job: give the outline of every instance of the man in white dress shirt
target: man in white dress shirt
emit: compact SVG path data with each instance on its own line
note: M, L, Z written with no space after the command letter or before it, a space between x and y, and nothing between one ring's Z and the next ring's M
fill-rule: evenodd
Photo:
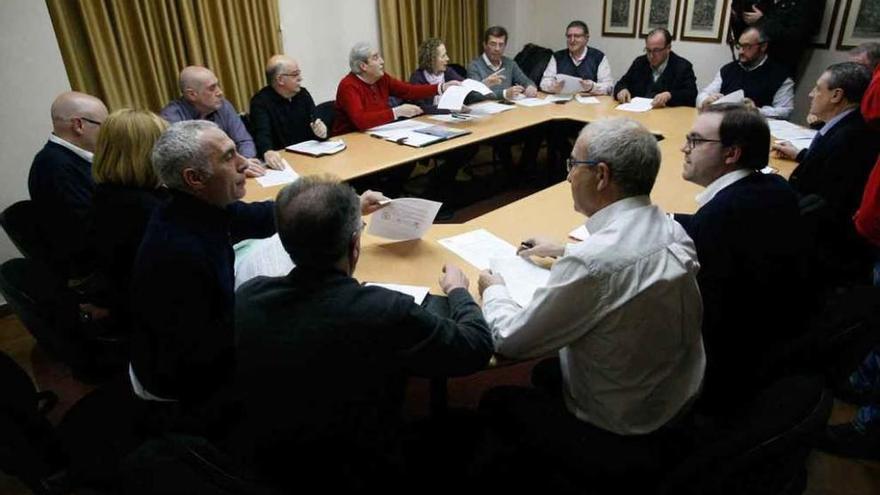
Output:
M558 351L561 379L550 392L526 389L504 390L484 396L484 405L491 412L523 420L509 433L529 451L552 458L557 465L583 466L600 475L619 470L621 464L665 452L700 389L706 364L701 332L702 304L696 277L699 268L694 245L682 227L649 200L659 167L660 152L653 134L631 119L617 118L594 121L580 133L567 164L575 210L589 217L585 226L591 234L585 241L565 247L538 236L524 241L519 255L556 257L547 285L538 289L527 308L513 301L501 276L484 270L479 279L484 315L492 331L497 355L517 359L531 359Z
M738 61L726 64L717 72L712 82L700 91L696 98L697 109L712 104L723 96L738 90L743 90L748 103L753 104L765 118L788 119L794 108L794 82L788 75L788 68L767 56L768 45L772 42L759 28L750 27L743 32L736 46L739 51Z

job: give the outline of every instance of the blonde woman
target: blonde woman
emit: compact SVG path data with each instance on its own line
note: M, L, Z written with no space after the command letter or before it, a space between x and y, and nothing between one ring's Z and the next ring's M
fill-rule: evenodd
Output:
M153 146L168 125L160 116L145 110L123 109L114 112L103 122L98 136L92 171L96 186L91 213L92 243L97 256L96 267L89 293L91 305L84 308L96 318L111 316L113 328L127 328L128 316L129 285L132 265L146 227L154 209L168 199L167 193L154 171L150 159Z

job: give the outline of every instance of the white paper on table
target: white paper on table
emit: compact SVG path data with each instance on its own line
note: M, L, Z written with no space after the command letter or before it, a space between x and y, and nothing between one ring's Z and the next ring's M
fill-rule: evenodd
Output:
M286 275L294 268L294 264L281 243L277 233L271 237L263 239L250 239L239 243L234 246L235 255L234 268L234 288L236 289L245 282L257 276L264 276L277 277Z
M442 137L422 133L409 129L401 129L399 130L393 130L377 131L371 132L371 135L377 136L389 141L395 142L399 144L415 147L419 147L443 140ZM430 127L430 123L429 125L421 128Z
M315 156L334 154L346 148L344 141L340 139L324 141L312 140L305 141L288 146L285 149L289 151L303 153Z
M576 96L576 100L578 103L587 104L599 104L600 100L596 97L592 96L578 95Z
M624 111L633 112L646 112L652 110L652 99L648 98L639 97L635 97L628 103L618 105L615 109Z
M536 98L524 98L515 100L515 104L529 107L533 107L547 105L552 103L552 101L546 99Z
M367 286L374 286L381 287L408 295L412 296L416 305L421 305L429 292L429 287L400 284L386 283L375 283L371 282L364 285Z
M471 106L472 114L481 115L491 115L511 110L515 107L514 106L501 104L496 102L486 102Z
M421 238L433 223L442 203L416 198L400 198L392 201L385 207L373 213L368 230L369 234L393 240L408 240Z
M773 174L778 172L778 170L768 165L761 169L760 170L761 173L766 174Z
M414 130L431 126L431 123L408 119L406 120L401 120L367 129L367 132L373 134L384 131L405 130Z
M257 182L263 187L270 187L295 182L300 177L290 166L286 160L282 159L284 168L281 170L266 169L265 175L256 178Z
M461 110L465 99L472 90L461 85L448 87L442 94L437 105L438 109L457 111Z
M731 103L738 104L742 103L745 97L743 90L737 90L735 91L723 96L711 104L716 104Z
M545 101L553 102L564 101L569 101L572 99L572 95L568 94L569 95L549 95L544 98Z
M536 290L546 285L551 271L526 260L519 256L508 257L490 258L490 267L493 272L499 274L503 277L508 291L512 298L522 307L527 307L531 301Z
M493 93L493 92L490 88L480 81L472 79L466 79L461 82L461 86L470 90L475 91L483 95L489 95Z
M778 140L793 142L799 140L812 140L816 135L818 131L802 127L784 120L772 119L767 119L771 134Z
M472 265L481 270L490 268L490 259L516 256L516 248L510 244L484 229L478 229L469 232L438 240L440 244Z
M460 123L475 120L479 120L486 117L483 115L477 115L470 113L466 114L463 113L459 114L443 114L431 115L427 118L434 120L446 123Z
M563 88L558 92L561 94L574 94L585 90L581 84L581 78L576 77L564 74L557 73L555 77L557 81L562 81L564 84Z
M584 224L583 224L573 230L567 235L572 238L581 241L585 240L590 235Z

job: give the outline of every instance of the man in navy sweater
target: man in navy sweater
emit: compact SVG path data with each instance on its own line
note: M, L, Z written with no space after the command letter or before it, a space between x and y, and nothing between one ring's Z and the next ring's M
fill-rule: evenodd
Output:
M705 412L724 414L757 392L772 379L777 358L806 315L802 308L810 303L805 277L804 233L795 192L782 177L759 172L767 165L770 135L766 120L756 112L739 105L720 104L708 107L697 118L681 150L684 154L683 179L707 187L696 198L701 208L693 215L675 215L694 241L701 266L698 278L704 305L703 335L707 357L706 381L700 403ZM756 307L771 299L773 310L762 311Z

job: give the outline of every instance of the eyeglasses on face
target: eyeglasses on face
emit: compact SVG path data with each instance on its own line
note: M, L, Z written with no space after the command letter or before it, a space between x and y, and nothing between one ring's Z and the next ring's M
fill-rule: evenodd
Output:
M689 134L685 137L686 141L686 145L688 150L693 150L699 143L714 142L720 143L723 142L719 139L713 139L703 138L693 135Z
M566 160L566 167L567 173L570 173L575 167L580 166L593 166L597 165L602 161L596 160L578 160L572 157L568 157Z
M98 121L82 116L78 116L80 117L72 117L75 118L79 118L79 119L97 126L101 126L103 122Z
M766 43L767 42L759 42L757 43L737 43L733 46L738 50L743 50L748 49L762 45Z
M287 73L282 73L279 75L284 76L296 78L300 76L301 75L301 71L295 71L297 72Z

